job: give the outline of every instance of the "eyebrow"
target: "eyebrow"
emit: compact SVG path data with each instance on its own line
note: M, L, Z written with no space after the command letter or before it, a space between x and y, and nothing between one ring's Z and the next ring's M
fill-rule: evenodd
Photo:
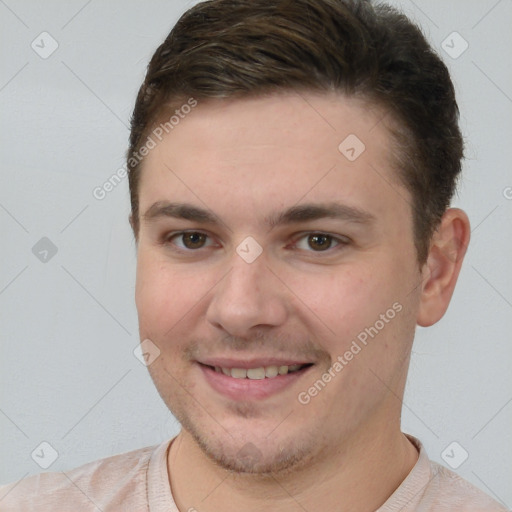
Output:
M372 224L376 219L375 215L359 208L334 202L316 204L311 203L293 206L281 212L272 214L264 218L264 223L271 229L278 226L315 220L325 218L331 218L361 224ZM154 221L160 218L174 218L187 220L200 223L216 225L224 224L218 216L211 211L188 203L183 203L160 201L154 203L142 216L143 221L148 222Z

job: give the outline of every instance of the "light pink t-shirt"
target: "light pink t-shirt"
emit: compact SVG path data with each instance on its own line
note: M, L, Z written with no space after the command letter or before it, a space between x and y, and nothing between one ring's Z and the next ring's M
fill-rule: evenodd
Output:
M28 477L20 481L0 487L0 512L7 512L142 512L188 512L178 511L171 492L167 467L167 454L173 438L157 446L149 447L95 461L69 471L46 473ZM377 512L410 512L414 511L429 512L507 512L505 508L452 471L430 460L419 440L408 434L409 438L420 450L418 461L409 474L399 487Z

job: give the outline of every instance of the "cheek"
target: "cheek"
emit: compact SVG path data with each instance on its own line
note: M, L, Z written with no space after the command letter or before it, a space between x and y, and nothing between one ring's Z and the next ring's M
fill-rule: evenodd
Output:
M356 265L339 266L314 275L301 274L300 279L296 276L290 286L304 305L297 305L304 313L303 321L309 324L310 332L317 332L325 349L333 355L343 354L349 347L352 341L360 334L364 338L366 330L376 324L379 329L378 339L382 340L382 350L388 344L404 318L408 290L404 267L391 259L387 261L374 260L371 265L363 262ZM381 315L385 315L386 323L382 324ZM397 314L396 309L402 311Z
M380 313L384 313L397 299L398 292L393 290L396 285L388 272L381 272L369 267L363 268L345 268L340 267L328 273L308 276L302 275L300 281L297 281L298 296L302 298L305 302L336 334L340 334L352 326L360 325L374 318L378 318Z
M205 286L204 279L198 273L190 272L179 266L172 266L156 253L146 250L138 253L135 299L138 313L141 336L160 338L173 329L187 314L193 314L194 307L199 305L201 298L204 293Z

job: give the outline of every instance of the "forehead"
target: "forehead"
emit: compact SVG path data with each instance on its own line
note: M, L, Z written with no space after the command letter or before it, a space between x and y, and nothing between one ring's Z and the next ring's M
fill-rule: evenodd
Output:
M392 138L386 126L386 113L375 106L336 94L287 93L248 99L198 100L197 106L187 114L180 117L179 122L161 136L161 141L154 137L156 144L143 161L140 188L140 213L158 201L187 200L197 205L210 207L220 216L234 212L241 219L244 212L254 217L266 218L269 213L301 202L340 201L350 207L370 209L378 216L388 209L397 209L397 199L408 195L398 181L391 159Z

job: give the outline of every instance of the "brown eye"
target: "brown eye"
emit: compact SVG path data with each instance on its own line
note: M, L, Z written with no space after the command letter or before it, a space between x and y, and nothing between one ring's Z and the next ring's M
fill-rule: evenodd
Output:
M312 234L308 236L308 243L310 247L316 251L322 251L330 248L332 243L333 239L330 235L322 234Z
M184 246L188 249L197 249L203 247L204 244L207 238L205 234L197 232L191 232L187 233L184 233L180 235L182 239Z
M187 232L180 232L165 236L162 240L163 244L169 247L183 252L196 250L205 247L211 246L212 242L207 234L201 232L189 231Z
M350 239L344 236L335 236L321 232L312 232L304 235L296 239L294 245L296 249L310 253L319 253L323 252L331 254L334 251L343 249L346 246L350 244Z

